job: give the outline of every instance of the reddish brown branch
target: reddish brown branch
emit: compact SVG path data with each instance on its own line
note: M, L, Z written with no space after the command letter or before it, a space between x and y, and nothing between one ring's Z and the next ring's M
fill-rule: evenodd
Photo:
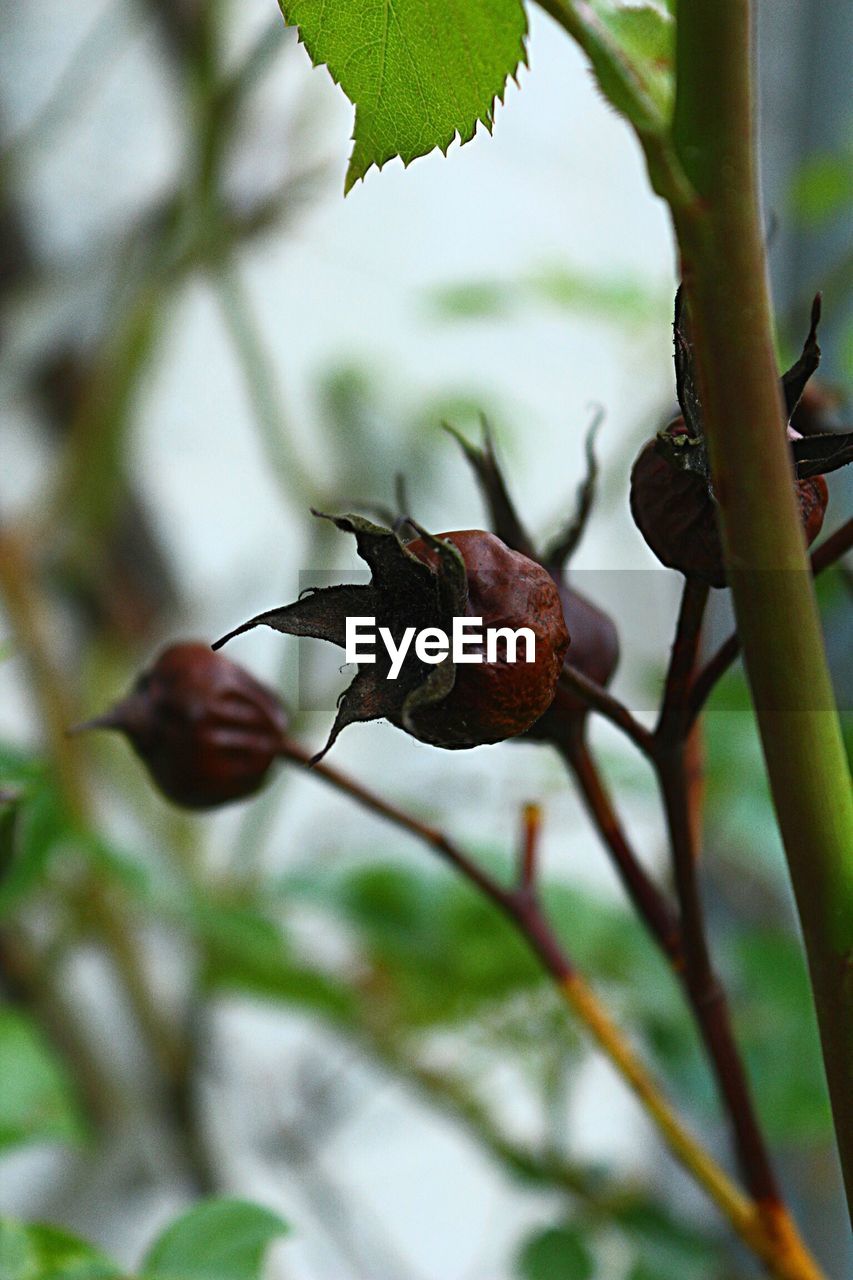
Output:
M724 991L714 971L709 949L698 881L697 824L691 803L691 780L688 767L688 701L701 635L701 629L709 587L686 578L655 736L655 766L667 821L681 921L684 966L682 979L733 1129L735 1147L747 1185L759 1203L778 1205L779 1192L751 1098L747 1078L733 1033Z
M702 623L710 589L706 584L690 578L685 578L681 603L655 736L658 745L681 739L684 733L684 722L686 703L696 663Z
M533 885L507 889L464 854L442 832L414 818L323 761L310 770L369 810L424 841L504 911L554 980L563 999L571 1007L653 1119L669 1147L720 1208L744 1242L766 1261L779 1280L818 1280L819 1274L806 1257L792 1256L788 1241L769 1229L766 1221L686 1130L631 1047L580 974L576 972L547 922ZM303 766L310 766L311 755L289 739L282 744L281 757Z
M684 967L680 925L675 911L660 888L648 874L630 844L617 815L599 770L583 734L579 732L558 748L578 784L585 807L609 854L628 896L636 911L676 971Z
M563 668L560 678L560 687L570 691L582 699L587 705L620 728L634 743L644 755L651 757L654 749L653 734L637 720L626 706L595 681L567 663Z

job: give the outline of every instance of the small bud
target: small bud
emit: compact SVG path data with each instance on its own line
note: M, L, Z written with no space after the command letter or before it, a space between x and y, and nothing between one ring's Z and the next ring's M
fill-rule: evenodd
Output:
M286 728L286 718L279 698L242 668L200 643L183 643L168 647L139 679L131 693L105 715L80 726L80 730L109 727L124 732L161 792L178 806L193 809L208 809L248 797L259 791L279 751Z

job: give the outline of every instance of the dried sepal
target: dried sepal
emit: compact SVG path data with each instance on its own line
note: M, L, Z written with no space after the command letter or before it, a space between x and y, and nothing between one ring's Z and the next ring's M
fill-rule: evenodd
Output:
M820 364L821 352L817 340L817 331L821 315L821 294L817 293L813 300L810 319L810 327L799 358L782 376L782 387L786 412L786 421L790 420L802 396L805 386Z
M542 555L542 562L555 574L561 573L574 554L584 533L595 502L599 469L595 448L595 440L604 418L604 411L599 407L595 412L585 437L585 449L586 471L584 478L578 488L574 513L568 523L545 548Z
M464 561L455 546L406 520L433 553L431 564L411 553L399 529L390 529L354 514L334 516L315 511L314 516L331 521L338 529L355 536L358 553L371 570L371 583L360 585L347 584L311 590L294 603L263 612L226 635L213 646L216 650L233 637L263 624L286 634L322 639L344 649L347 617L373 617L378 628L387 627L397 645L407 627L438 627L450 633L454 616L464 614L467 597L467 579ZM375 662L360 664L355 677L339 699L336 717L325 746L315 760L326 753L346 725L382 719L410 729L417 711L448 695L455 681L455 667L449 657L438 666L423 663L409 653L396 680L389 679L390 661L386 646L376 645Z
M689 437L700 440L702 436L702 425L701 402L696 384L692 335L683 285L679 285L675 298L673 327L674 343L674 358L676 378L676 394Z
M793 440L790 445L794 456L797 475L799 479L806 479L831 473L853 462L853 432L825 433Z
M534 544L518 514L509 492L495 452L493 435L486 416L481 416L483 444L479 447L471 443L455 428L445 423L444 428L457 441L474 473L488 509L492 529L508 546L531 558L535 558Z
M675 468L697 474L705 481L709 495L713 496L710 467L703 431L701 404L696 387L694 351L683 289L681 285L676 293L674 322L676 390L681 416L657 435L657 450ZM853 433L839 433L813 437L809 441L792 439L791 448L798 478L806 479L838 469L853 460ZM817 334L821 313L821 296L818 292L812 303L809 328L799 359L780 377L787 423L789 423L809 380L819 366L821 355Z
M537 552L517 513L495 453L490 432L484 418L484 444L479 449L452 427L446 428L459 443L476 476L490 512L495 531L503 540L544 567L556 585L565 622L572 640L565 662L603 686L609 685L618 664L619 653L618 633L612 620L592 602L569 585L565 568L580 540L594 502L598 470L594 447L595 438L604 415L599 409L588 428L585 442L587 473L578 490L576 509L569 521L541 553ZM583 722L588 712L588 705L570 695L561 699L560 710L553 706L527 731L530 737L549 738L560 730L559 717L567 715L575 722Z

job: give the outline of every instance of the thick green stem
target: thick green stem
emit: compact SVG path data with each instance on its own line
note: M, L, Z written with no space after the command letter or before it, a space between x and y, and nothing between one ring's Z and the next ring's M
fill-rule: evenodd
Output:
M771 319L758 199L753 121L751 7L747 0L682 0L678 7L677 88L674 130L677 155L700 199L700 206L674 213L695 343L703 414L739 631L771 785L806 944L841 1155L849 1192L853 1193L853 841L853 798L796 501L771 332Z

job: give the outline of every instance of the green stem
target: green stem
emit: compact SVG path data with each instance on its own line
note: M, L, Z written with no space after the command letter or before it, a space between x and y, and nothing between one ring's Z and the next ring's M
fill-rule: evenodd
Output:
M749 0L682 0L678 7L677 82L674 133L677 154L702 203L689 210L673 209L696 347L703 415L738 626L774 800L805 939L841 1156L850 1196L853 1192L853 869L850 858L853 798L795 495L772 340L770 308L759 207L754 136L752 17Z

